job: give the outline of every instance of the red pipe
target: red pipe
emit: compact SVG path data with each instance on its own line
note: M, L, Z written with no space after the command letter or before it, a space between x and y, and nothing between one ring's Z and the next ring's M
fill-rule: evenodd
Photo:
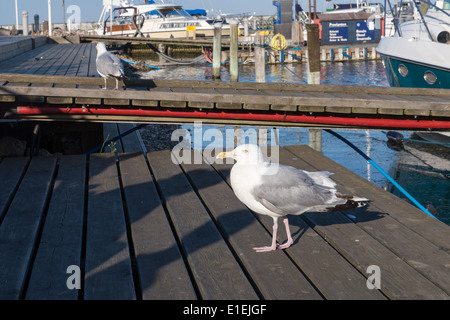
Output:
M399 119L362 118L358 117L351 118L347 117L327 116L316 116L301 114L284 114L276 113L270 114L266 113L238 112L210 111L202 111L194 109L190 110L158 109L130 109L98 108L88 107L82 108L78 107L74 108L54 107L41 107L19 106L17 110L18 115L66 114L112 115L133 116L169 117L186 118L220 119L235 120L272 121L291 123L303 123L333 125L354 126L386 128L435 129L450 129L450 121L439 120Z

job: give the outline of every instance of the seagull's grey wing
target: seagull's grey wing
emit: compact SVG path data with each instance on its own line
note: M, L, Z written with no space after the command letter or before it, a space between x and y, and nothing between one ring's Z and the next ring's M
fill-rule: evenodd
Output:
M274 212L282 215L291 214L298 214L303 212L312 207L328 203L333 198L335 190L334 187L335 183L327 177L332 174L328 172L315 172L313 173L302 171L292 167L280 165L278 172L272 175L266 175L262 176L262 182L259 186L255 187L252 193L255 198L268 209Z
M116 56L108 52L105 52L97 57L96 63L97 71L101 74L106 76L119 77L123 77L124 75L123 66L119 58Z

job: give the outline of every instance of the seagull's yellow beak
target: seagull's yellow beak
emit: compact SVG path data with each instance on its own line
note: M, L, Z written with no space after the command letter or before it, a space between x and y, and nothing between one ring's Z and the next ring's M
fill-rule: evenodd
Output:
M223 159L228 157L231 155L227 152L223 152L219 153L216 157L216 159Z

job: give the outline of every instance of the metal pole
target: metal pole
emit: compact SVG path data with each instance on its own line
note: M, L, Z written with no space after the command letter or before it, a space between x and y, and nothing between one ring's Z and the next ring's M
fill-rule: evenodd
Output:
M17 0L15 0L15 5L16 21L16 29L18 33L19 25L18 11L18 7Z
M67 30L65 15L65 2L66 1L62 0L63 12L63 24L64 30L62 31L66 32Z
M52 19L51 4L51 0L48 0L48 17L49 15L48 19L49 35L51 38L52 34Z
M230 42L231 40L230 47L230 81L235 82L237 82L239 78L238 59L238 21L234 18L230 23Z
M222 35L222 25L221 23L218 23L214 24L214 33L213 54L213 78L216 79L220 79L221 75L221 51L222 43L221 39Z

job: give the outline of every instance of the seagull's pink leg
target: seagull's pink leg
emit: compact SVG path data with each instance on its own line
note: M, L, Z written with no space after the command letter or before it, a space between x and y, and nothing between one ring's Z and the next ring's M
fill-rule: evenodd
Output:
M119 83L117 78L115 79L116 81L116 86L114 90L118 90L118 87Z
M278 218L273 218L274 220L273 229L272 242L271 246L260 247L252 248L257 252L264 252L273 251L277 249L276 237L278 226L278 222L277 224Z
M291 234L289 226L289 222L287 217L284 217L283 221L285 225L287 237L288 237L287 241L283 244L278 246L279 249L284 249L288 248L293 244L293 240Z
M105 84L104 88L102 88L100 89L107 90L107 83L106 78L104 78Z

